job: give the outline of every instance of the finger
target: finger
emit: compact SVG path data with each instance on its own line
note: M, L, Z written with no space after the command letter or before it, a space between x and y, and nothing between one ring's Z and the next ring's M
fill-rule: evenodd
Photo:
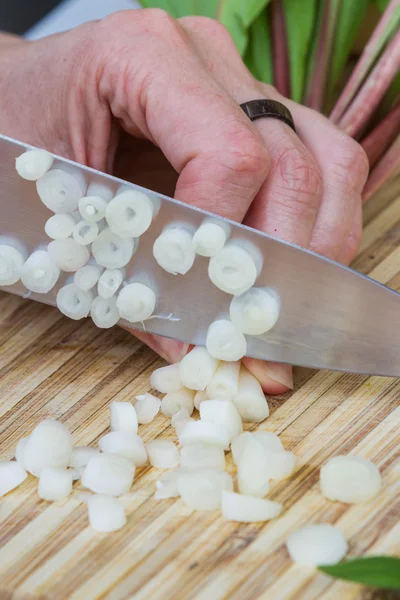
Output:
M276 363L246 357L241 360L246 367L256 378L260 383L265 393L272 395L278 395L286 393L290 389L294 389L293 380L293 370L291 366L286 364Z
M340 252L337 261L345 265L349 265L354 260L358 253L361 241L362 233L362 209L361 205L356 208L355 215L354 215L350 232Z
M127 331L144 343L166 361L170 363L175 363L180 361L186 354L189 348L188 344L160 336L132 329L126 326L121 326Z

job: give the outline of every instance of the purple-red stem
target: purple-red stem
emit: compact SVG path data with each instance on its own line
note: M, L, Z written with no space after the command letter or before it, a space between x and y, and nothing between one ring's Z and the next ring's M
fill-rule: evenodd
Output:
M362 140L361 144L367 154L371 169L373 168L377 162L383 155L397 136L400 130L400 101L369 134L367 137Z
M366 201L377 192L384 183L396 175L400 173L400 133L398 136L372 171L369 177L363 193L363 201Z
M286 97L290 97L290 88L289 65L288 48L286 28L284 12L284 8L282 0L272 0L270 4L271 18L271 29L273 62L274 84L279 93Z

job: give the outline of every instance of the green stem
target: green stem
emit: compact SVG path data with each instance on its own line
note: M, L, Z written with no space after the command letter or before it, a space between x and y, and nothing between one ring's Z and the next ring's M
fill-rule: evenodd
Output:
M387 150L392 142L394 141L400 130L400 101L377 126L371 131L367 137L362 140L361 144L367 154L371 169L373 168L377 162Z
M377 192L384 183L395 176L400 173L400 134L399 134L388 150L373 169L369 177L363 193L363 200L366 201Z

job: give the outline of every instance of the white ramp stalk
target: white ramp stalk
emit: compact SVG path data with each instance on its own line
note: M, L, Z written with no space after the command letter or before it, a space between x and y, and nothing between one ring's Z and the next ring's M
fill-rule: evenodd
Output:
M209 383L218 366L218 360L212 357L204 347L197 346L193 349L180 361L179 366L180 379L185 387L195 391L204 390Z

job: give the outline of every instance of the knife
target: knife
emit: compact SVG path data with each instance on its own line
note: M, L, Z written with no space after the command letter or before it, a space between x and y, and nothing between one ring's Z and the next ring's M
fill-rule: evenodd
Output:
M400 376L400 294L350 269L314 253L247 227L213 215L219 221L230 224L231 240L253 245L262 253L263 265L255 286L272 289L280 297L280 316L275 326L265 334L247 337L247 356L314 368L389 376ZM208 259L198 256L192 268L184 275L173 275L160 268L153 256L153 244L167 223L178 222L197 228L209 213L54 155L54 169L65 163L83 171L88 182L105 183L116 189L122 184L145 193L161 206L149 230L141 236L138 248L126 269L127 280L139 269L158 287L157 314L168 318L152 318L141 324L120 323L136 329L198 345L204 345L208 327L214 320L228 315L231 296L216 288L208 277ZM38 198L35 183L21 179L15 169L15 159L31 147L0 134L0 244L15 242L23 245L27 253L46 246L49 241L44 231L45 222L52 214ZM46 294L28 293L21 282L0 289L54 306L57 292L71 274L64 274L53 290Z

